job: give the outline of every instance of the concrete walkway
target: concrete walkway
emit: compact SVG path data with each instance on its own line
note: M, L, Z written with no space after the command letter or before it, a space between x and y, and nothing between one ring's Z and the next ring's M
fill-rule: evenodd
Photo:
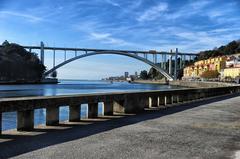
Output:
M59 127L37 128L34 132L13 134L3 134L0 138L0 158L12 157L25 159L28 158L42 158L40 159L55 158L67 159L76 158L107 158L111 159L120 158L175 158L179 159L196 158L207 158L211 159L218 158L235 158L240 157L240 121L240 96L222 97L190 104L169 108L165 110L151 110L147 111L143 114L126 116L122 117L117 116L109 121L107 117L95 121L91 124L92 121L85 121L74 124L63 124Z

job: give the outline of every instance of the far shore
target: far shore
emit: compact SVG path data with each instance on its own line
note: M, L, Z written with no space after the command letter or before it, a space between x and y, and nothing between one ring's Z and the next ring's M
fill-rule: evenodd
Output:
M59 83L58 80L59 79L47 78L45 79L40 80L42 81L32 81L18 80L20 81L16 80L7 80L9 81L5 80L6 81L2 80L0 81L0 85L14 85L29 84L55 84Z
M136 83L149 84L160 84L164 85L168 84L168 82L164 80L135 80L130 83Z

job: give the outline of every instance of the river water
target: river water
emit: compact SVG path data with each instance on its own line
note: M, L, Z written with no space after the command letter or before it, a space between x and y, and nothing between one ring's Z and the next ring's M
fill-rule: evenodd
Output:
M27 96L48 96L57 95L80 94L98 93L111 92L129 92L133 91L156 90L161 90L176 89L181 88L176 86L163 85L151 84L132 84L125 82L115 82L111 83L107 81L98 81L76 80L60 80L60 84L52 84L30 85L31 84L25 85L0 85L0 98L20 97ZM9 112L3 113L2 128L3 130L14 129L16 128L16 112ZM34 125L45 124L46 109L38 109L33 113L35 113L34 121ZM68 116L69 110L67 106L60 107L60 112L59 116L61 121L68 120ZM86 117L87 108L87 104L83 104L81 110L81 116L82 118ZM102 114L102 105L103 104L99 103L99 114Z

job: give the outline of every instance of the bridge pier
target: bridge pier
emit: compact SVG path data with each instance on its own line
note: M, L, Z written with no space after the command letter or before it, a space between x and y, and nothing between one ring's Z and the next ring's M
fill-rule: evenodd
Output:
M26 110L22 111L17 111L17 130L20 131L26 131L33 130L34 128L34 110Z
M94 118L98 117L98 103L88 103L88 118Z
M69 105L69 121L71 122L75 122L80 121L81 115L81 104L73 104Z
M59 106L55 105L49 105L51 106L47 106L46 109L46 125L49 126L55 126L59 124Z
M178 48L176 48L175 57L174 71L174 80L177 80L177 74L178 60Z
M172 75L172 55L170 55L169 60L169 67L168 68L170 69L168 70L170 75ZM170 52L172 53L172 49Z
M44 65L44 43L42 41L40 44L40 59L43 65Z

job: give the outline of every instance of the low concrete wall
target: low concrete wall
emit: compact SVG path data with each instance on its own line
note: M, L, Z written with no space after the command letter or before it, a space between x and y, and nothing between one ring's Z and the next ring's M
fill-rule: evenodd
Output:
M34 109L45 108L46 110L46 125L59 125L59 107L68 105L70 107L69 118L70 121L78 121L82 118L80 116L81 104L88 104L88 118L96 118L98 115L98 102L104 102L104 113L105 115L117 113L137 113L142 111L146 108L157 107L170 107L174 103L179 103L191 101L209 97L227 94L240 92L240 86L228 86L230 87L206 88L190 88L173 90L157 91L130 92L124 93L108 93L86 94L76 95L54 96L25 97L9 98L4 98L0 99L0 131L1 129L2 118L2 113L5 112L17 111L17 130L22 130L26 131L34 128Z

